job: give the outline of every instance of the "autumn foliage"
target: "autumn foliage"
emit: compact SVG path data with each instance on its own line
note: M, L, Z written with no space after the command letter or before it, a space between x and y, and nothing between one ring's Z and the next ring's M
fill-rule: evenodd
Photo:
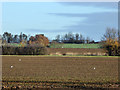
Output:
M42 34L39 34L35 36L31 36L29 39L29 44L35 44L44 46L48 46L49 42L48 38L46 37Z
M106 31L106 34L104 36L104 40L103 47L106 51L106 53L110 56L119 56L120 54L119 48L120 50L119 37L118 39L119 35L119 34L117 30L108 28Z
M114 40L110 39L112 40L107 40L104 45L103 45L106 50L106 52L107 52L109 56L116 56L120 55L119 50L120 45L119 44L117 40Z

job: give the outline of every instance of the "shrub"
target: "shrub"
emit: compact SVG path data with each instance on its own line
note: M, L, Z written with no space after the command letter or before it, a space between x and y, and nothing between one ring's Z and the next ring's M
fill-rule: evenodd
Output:
M31 45L24 47L18 47L6 46L2 46L2 54L5 55L47 55L48 53L47 48L46 47L38 46L29 46Z
M103 47L106 51L106 53L110 56L119 56L120 55L120 51L119 50L120 46L117 40L116 41L112 40L107 40L107 41L103 43Z
M110 56L119 56L120 54L120 49L119 51L120 46L119 41L120 34L119 36L119 31L116 30L112 28L107 28L106 32L103 37L103 45L102 45L104 49L105 49L107 54Z

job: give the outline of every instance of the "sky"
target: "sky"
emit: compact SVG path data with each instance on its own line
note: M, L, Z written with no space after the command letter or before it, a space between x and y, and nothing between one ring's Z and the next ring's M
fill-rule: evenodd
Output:
M116 2L5 2L3 3L2 4L2 33L6 32L6 31L11 33L15 35L16 34L24 33L28 35L34 36L36 34L43 34L51 40L55 38L55 36L59 34L63 36L65 34L69 32L82 34L85 37L89 36L92 39L96 41L99 41L105 32L106 28L108 27L117 29L118 27L118 3Z

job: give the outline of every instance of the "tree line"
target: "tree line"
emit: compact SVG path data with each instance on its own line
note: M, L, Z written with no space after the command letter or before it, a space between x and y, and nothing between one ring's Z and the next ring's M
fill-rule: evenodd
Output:
M30 43L35 42L33 43L37 42L35 43L40 43L47 40L47 42L49 42L47 37L43 37L45 36L42 34L33 36L27 35L21 32L18 36L18 34L14 35L8 32L4 32L4 34L2 36L2 43L22 43L20 42L25 43ZM81 34L75 33L77 34L73 34L72 32L68 32L70 33L66 33L64 36L58 35L54 38L56 39L51 40L53 41L65 43L74 43L78 44L87 43L95 43L95 41L91 39L89 38L91 37L86 37L86 38ZM46 40L43 40L44 39Z
M28 37L25 33L24 35L21 31L20 35L15 34L17 35L12 35L12 34L8 32L4 32L4 34L2 36L2 43L19 43L24 41L24 43L27 43L28 38L29 36Z
M61 36L62 35L57 35L55 39L53 41L64 43L69 43L82 44L87 43L87 44L91 43L95 43L95 41L91 39L89 38L91 37L85 37L81 34L78 33L74 34L71 32L67 33L65 35Z
M27 44L34 45L32 44L36 45L35 44L39 45L46 46L50 43L49 42L48 38L43 35L45 34L38 34L34 36L27 35L21 32L20 35L16 35L18 34L14 35L10 34L12 33L4 32L5 33L1 36L2 38L2 43L4 44L15 43L24 44L22 45Z
M49 42L48 38L46 37L42 34L38 34L34 36L27 36L26 34L20 33L20 35L12 35L11 33L5 32L4 33L1 37L2 39L2 45L3 43L2 48L2 54L5 55L46 55L48 54L48 50L47 50L46 46L48 46ZM16 44L20 46L13 45ZM14 43L12 46L11 43Z
M49 41L47 37L42 34L38 34L34 36L30 36L22 33L19 34L21 35L12 35L11 33L5 32L4 33L1 37L2 39L2 43L4 44L15 43L19 43L23 46L21 47L29 47L28 49L32 49L31 47L45 47L49 45ZM107 52L109 56L120 56L120 30L117 30L113 28L107 28L106 31L102 37L101 42L100 40L100 44L102 44L102 48L106 51L106 54ZM89 37L84 38L82 34L77 34L79 33L74 34L70 32L64 35L65 36L58 35L57 34L56 39L52 40L59 43L74 43L78 44L87 43L95 43L93 39L92 41ZM11 53L11 48L10 50L8 46L3 49L6 50L6 54L8 51L8 48ZM37 55L40 50L38 52L36 48L35 51L33 50L34 55L36 50ZM14 48L13 52L14 51L18 50L19 53L19 50L15 48ZM29 51L27 54L31 53L31 50L27 50Z

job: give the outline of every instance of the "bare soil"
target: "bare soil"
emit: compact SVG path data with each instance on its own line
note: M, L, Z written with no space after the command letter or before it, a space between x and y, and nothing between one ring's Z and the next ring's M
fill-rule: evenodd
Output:
M118 58L116 57L61 57L39 56L3 56L2 59L2 80L3 78L2 84L3 84L2 88L5 89L17 89L24 89L29 88L27 89L42 88L66 88L87 89L94 88L98 89L103 88L101 89L110 88L117 88L119 87L118 78Z
M52 55L94 55L92 56L97 55L107 55L105 50L101 49L96 49L90 48L92 49L84 48L48 48L48 50L51 56Z

